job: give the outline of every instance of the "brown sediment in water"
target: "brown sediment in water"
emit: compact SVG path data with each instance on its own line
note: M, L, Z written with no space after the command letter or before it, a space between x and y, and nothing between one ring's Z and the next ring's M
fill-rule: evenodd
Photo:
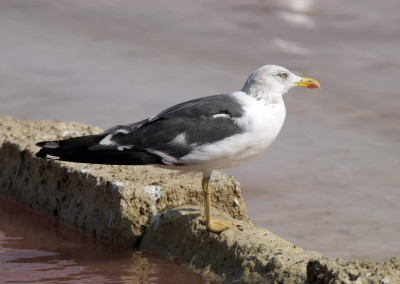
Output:
M100 133L101 129L74 122L70 123L46 121L33 122L15 120L9 117L0 117L0 124L0 194L26 205L36 211L41 212L97 238L129 246L139 245L143 248L177 260L206 276L224 281L250 283L269 283L274 282L299 283L374 282L386 283L400 281L400 262L396 257L385 262L373 264L369 261L346 261L339 259L330 259L316 252L306 251L262 228L257 228L248 220L245 205L241 196L239 183L229 176L219 173L214 174L211 184L214 215L222 219L229 220L237 226L220 234L209 233L206 229L202 220L202 195L199 175L187 174L181 175L177 172L158 169L153 167L88 165L44 160L33 157L38 148L33 145L38 141L59 139L78 135Z

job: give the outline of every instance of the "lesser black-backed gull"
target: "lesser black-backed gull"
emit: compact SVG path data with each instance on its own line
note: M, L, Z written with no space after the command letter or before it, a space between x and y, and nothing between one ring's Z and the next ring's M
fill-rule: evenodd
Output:
M212 219L209 182L213 170L233 167L245 163L259 154L272 143L279 133L284 121L286 113L283 96L290 89L295 86L313 88L320 88L319 83L314 79L297 76L285 68L274 65L266 65L253 72L248 78L241 91L204 97L184 102L169 108L150 118L128 125L119 125L107 130L100 134L78 137L57 141L48 141L36 143L42 149L35 155L39 157L73 162L124 165L153 165L165 168L183 171L195 171L203 173L202 185L204 198L204 220L208 229L213 232L220 232L232 226L232 224Z

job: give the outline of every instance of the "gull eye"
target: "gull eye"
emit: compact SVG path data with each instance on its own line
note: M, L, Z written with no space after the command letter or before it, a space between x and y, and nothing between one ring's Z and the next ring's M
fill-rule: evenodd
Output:
M278 75L282 78L286 78L287 77L287 73L285 73L283 72Z

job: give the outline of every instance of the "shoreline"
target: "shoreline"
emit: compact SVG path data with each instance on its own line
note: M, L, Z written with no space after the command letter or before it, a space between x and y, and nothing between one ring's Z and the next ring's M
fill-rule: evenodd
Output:
M45 121L36 122L15 120L9 117L0 117L0 126L2 130L0 156L0 194L25 205L34 210L52 217L96 238L130 246L139 246L143 249L174 259L207 277L223 281L246 283L267 283L283 281L287 283L325 283L329 281L347 283L352 281L389 283L400 280L400 260L396 258L374 264L370 261L345 261L341 259L331 259L316 252L306 251L262 228L257 228L248 220L246 207L242 198L239 183L230 176L215 172L212 179L213 214L233 222L237 227L216 235L206 230L201 218L202 194L198 175L190 174L180 175L176 172L145 166L113 166L78 164L45 160L34 157L34 152L38 149L34 145L36 141L58 139L78 135L100 133L101 129L74 122L69 123ZM151 194L154 189L160 190L160 194Z

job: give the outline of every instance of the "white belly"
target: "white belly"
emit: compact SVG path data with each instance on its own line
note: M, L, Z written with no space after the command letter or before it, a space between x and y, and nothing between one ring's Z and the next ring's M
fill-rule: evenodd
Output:
M238 100L244 104L244 115L235 121L238 125L244 129L243 133L231 136L214 143L200 146L196 148L187 155L181 158L180 162L188 166L178 167L183 170L210 171L216 169L230 168L245 163L259 154L264 150L275 140L281 129L285 118L286 112L283 100L278 103L266 105L263 103L247 96L243 98L239 96Z

